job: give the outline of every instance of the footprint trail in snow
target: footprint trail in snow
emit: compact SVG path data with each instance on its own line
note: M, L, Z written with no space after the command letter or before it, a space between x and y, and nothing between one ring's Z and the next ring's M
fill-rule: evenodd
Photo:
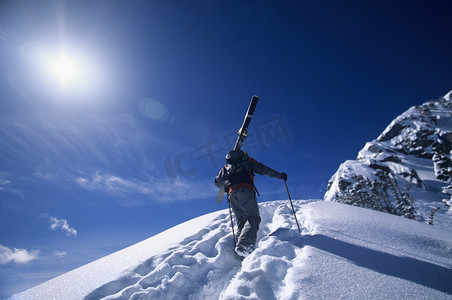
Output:
M208 227L189 237L176 246L161 254L153 256L128 273L119 278L100 287L88 295L85 299L215 299L237 299L241 296L245 299L297 299L297 291L290 285L285 284L292 279L290 270L296 264L297 252L301 251L302 239L299 233L288 201L274 201L260 207L262 221L258 235L257 249L248 257L242 261L238 259L233 251L233 245L229 214L220 214ZM306 202L296 201L297 208Z

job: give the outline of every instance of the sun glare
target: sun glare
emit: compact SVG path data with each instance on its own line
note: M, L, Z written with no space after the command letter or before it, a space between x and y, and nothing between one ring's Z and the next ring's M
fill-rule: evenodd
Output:
M64 55L59 56L50 60L50 69L52 74L60 83L65 84L78 80L80 75L80 70L74 58L68 57Z
M99 64L101 60L95 54L96 52L92 49L87 50L87 47L78 47L71 50L66 46L44 47L38 44L30 43L21 46L21 53L23 58L30 67L35 71L37 76L36 81L44 84L51 89L45 89L48 91L53 91L56 97L60 99L67 99L71 97L75 97L79 99L86 96L91 99L95 94L101 91L100 87L105 76L100 77L101 68Z

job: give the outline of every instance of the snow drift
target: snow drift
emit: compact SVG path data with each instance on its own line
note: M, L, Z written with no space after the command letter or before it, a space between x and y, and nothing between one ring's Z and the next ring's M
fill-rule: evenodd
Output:
M450 299L452 295L452 235L447 231L415 221L379 212L332 202L294 201L297 217L302 226L302 235L298 233L289 201L275 201L260 204L262 222L258 237L258 249L241 262L234 253L228 210L218 211L186 222L137 244L74 270L12 297L12 299L342 299L425 299Z

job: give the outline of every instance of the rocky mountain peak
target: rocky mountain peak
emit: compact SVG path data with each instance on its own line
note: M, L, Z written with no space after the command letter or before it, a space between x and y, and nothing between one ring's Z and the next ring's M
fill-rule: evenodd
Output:
M344 162L330 180L324 199L328 201L335 201L373 209L427 222L433 224L435 215L436 223L452 224L452 211L450 207L452 200L448 199L443 199L446 195L450 197L452 186L452 91L439 99L429 101L421 105L412 107L392 121L389 125L377 139L367 143L359 153L357 159Z

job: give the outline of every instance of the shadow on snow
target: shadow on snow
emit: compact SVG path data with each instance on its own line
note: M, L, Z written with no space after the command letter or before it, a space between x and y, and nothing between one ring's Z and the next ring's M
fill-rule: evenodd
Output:
M359 266L370 269L377 272L391 276L407 280L448 294L452 294L452 287L450 280L452 277L452 270L448 268L409 257L402 257L379 251L352 244L323 235L317 234L310 236L304 236L304 246L311 246L338 256L348 260Z

